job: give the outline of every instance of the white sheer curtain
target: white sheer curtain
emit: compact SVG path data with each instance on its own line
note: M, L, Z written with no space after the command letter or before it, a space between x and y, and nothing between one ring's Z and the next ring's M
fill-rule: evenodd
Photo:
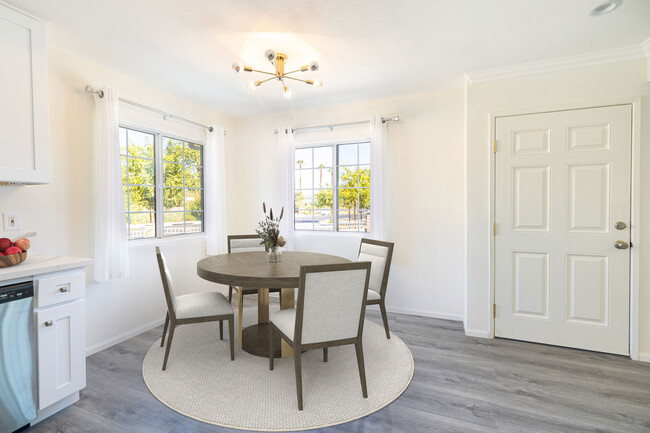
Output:
M226 189L225 158L225 129L212 125L213 131L206 130L207 137L204 158L204 181L205 213L204 217L206 240L206 251L208 255L214 255L227 253Z
M113 279L129 277L128 244L120 154L118 106L118 94L116 90L104 87L102 99L97 94L94 96L96 105L95 126L96 130L95 145L96 204L95 229L95 248L94 281L103 282Z
M280 158L281 192L281 200L284 207L284 216L280 224L280 234L286 239L287 243L285 249L290 251L295 249L293 232L294 228L294 180L295 176L294 171L295 164L294 159L295 146L294 137L291 126L287 127L278 127L278 141Z
M386 124L382 123L381 115L372 115L370 121L370 152L371 168L370 215L370 234L373 239L381 240L385 240L386 236L386 232L384 222L385 209L384 202L385 193L384 182L386 174L384 170L384 160L386 157L387 135L386 130Z

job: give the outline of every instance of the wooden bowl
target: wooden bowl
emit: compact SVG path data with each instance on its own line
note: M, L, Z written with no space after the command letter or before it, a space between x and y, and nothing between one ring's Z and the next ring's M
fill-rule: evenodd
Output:
M27 256L27 252L22 252L24 253L5 256L6 255L0 255L0 268L12 266L21 263L26 260Z

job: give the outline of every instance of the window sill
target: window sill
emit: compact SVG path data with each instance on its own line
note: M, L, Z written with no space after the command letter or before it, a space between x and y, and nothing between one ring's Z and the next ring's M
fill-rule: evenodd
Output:
M192 240L199 238L205 238L205 231L200 233L180 235L168 237L160 238L151 238L131 240L128 241L128 247L130 248L134 247L135 248L143 246L156 245L160 244L173 243Z
M297 230L293 229L294 236L319 236L323 235L327 236L344 237L354 237L358 238L371 236L369 232L347 232L333 231L301 230Z

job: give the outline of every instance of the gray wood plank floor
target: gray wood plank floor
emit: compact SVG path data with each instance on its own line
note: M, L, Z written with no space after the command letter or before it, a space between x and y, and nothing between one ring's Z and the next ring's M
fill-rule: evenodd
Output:
M500 339L489 340L466 337L460 322L394 314L389 314L390 328L407 343L415 358L415 372L413 382L403 395L389 406L365 418L342 425L319 430L325 433L475 432L650 432L650 364L636 362L624 357ZM87 386L82 392L79 402L30 429L33 433L58 432L234 432L238 431L205 424L185 417L164 406L149 393L142 379L141 366L147 350L162 335L159 327L87 358ZM367 318L382 323L378 312L369 311Z

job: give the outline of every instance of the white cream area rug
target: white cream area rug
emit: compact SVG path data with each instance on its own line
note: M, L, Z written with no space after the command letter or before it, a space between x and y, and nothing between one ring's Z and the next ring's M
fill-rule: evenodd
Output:
M251 355L235 346L235 360L230 362L227 322L224 323L224 341L219 340L218 322L177 326L166 372L161 370L164 354L159 340L150 348L143 362L143 375L145 383L154 396L168 407L191 418L215 425L237 429L263 431L289 431L313 429L345 423L368 415L388 405L402 394L411 382L414 370L413 358L405 343L393 333L388 341L381 325L366 319L364 327L363 343L368 391L368 399L363 399L354 345L329 348L327 364L322 361L322 350L312 350L302 354L304 411L299 411L297 407L295 376L293 358L276 359L273 372L269 370L268 359ZM257 316L256 308L244 308L245 321L250 325Z

